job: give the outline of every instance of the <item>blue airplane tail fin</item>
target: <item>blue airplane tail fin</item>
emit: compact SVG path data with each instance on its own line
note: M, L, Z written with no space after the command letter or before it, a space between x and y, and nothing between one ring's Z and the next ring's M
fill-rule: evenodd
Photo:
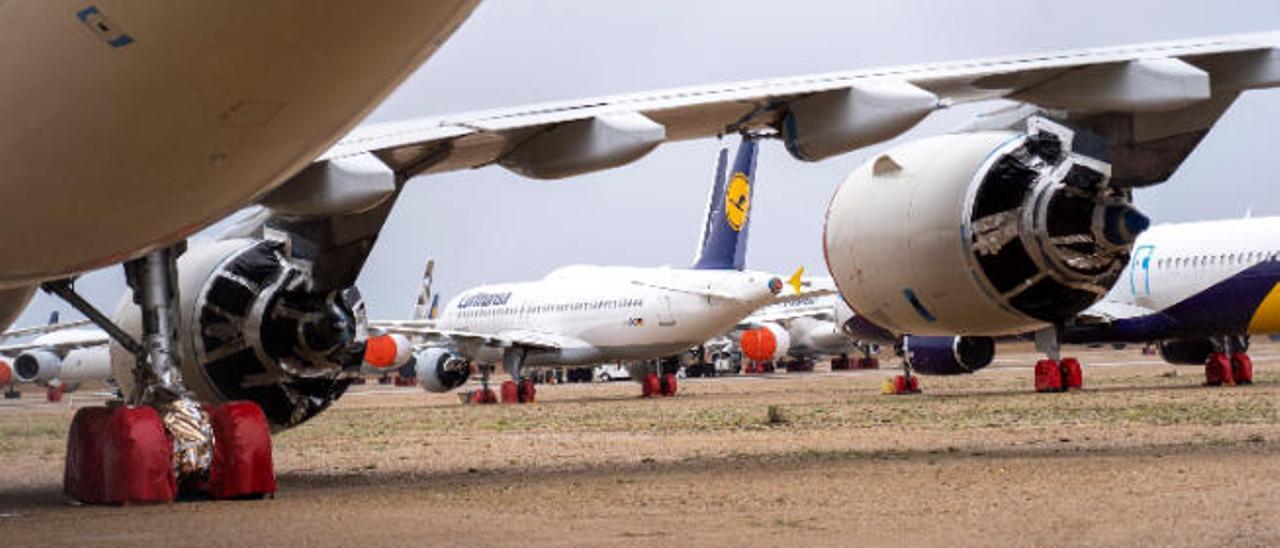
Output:
M708 202L706 222L702 234L699 251L692 268L698 269L743 270L745 263L751 205L758 153L758 139L744 134L731 170L726 173L727 150L721 150L715 179Z
M49 319L47 325L58 325L60 317L58 312L59 311L55 310L50 313Z

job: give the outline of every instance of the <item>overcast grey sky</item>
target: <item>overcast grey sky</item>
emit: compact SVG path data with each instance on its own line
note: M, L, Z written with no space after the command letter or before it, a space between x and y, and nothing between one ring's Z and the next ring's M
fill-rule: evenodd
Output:
M385 121L544 101L767 77L1231 33L1280 29L1280 3L1273 0L1160 1L932 0L797 0L785 1L717 0L486 0L446 45L370 116L370 121ZM429 255L437 258L437 288L447 297L479 283L536 279L557 266L575 263L684 266L691 262L718 144L714 139L666 145L631 166L556 182L533 182L496 167L415 179L400 199L359 282L373 317L404 317L410 312L422 266ZM1249 207L1255 215L1280 215L1275 173L1280 173L1280 148L1276 145L1280 90L1248 93L1235 104L1169 183L1137 195L1138 205L1160 222L1242 216ZM881 147L863 150L815 164L794 161L777 142L766 142L760 160L748 257L749 267L785 273L800 265L824 275L820 238L826 203L846 174ZM91 300L111 311L124 288L119 267L87 276L79 285ZM900 140L948 131L991 105L959 108L934 116ZM17 325L40 323L52 308L68 307L40 294Z

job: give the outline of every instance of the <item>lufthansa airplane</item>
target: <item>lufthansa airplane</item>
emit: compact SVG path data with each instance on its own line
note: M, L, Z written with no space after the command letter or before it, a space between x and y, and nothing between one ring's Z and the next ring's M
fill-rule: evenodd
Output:
M691 268L574 265L557 269L538 281L481 286L464 292L446 303L436 321L374 322L374 327L428 341L416 355L417 375L422 386L429 391L447 391L467 380L468 363L502 364L512 379L521 379L525 367L593 365L608 362L653 360L679 354L734 326L751 312L776 299L784 285L781 279L767 273L744 270L759 142L754 137L744 136L730 172L726 173L727 151L722 151L711 191L698 254ZM675 371L638 374L632 378L658 385L658 393L675 394ZM531 400L532 383L520 383L518 402Z

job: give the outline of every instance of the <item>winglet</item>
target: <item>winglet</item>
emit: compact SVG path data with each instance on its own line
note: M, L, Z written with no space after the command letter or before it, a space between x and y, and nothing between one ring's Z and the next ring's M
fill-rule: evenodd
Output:
M787 281L797 295L801 294L803 285L802 278L805 270L803 266L799 266Z

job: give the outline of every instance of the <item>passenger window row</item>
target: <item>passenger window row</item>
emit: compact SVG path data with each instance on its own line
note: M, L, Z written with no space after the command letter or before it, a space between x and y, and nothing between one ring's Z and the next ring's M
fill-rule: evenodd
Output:
M1280 257L1280 251L1251 251L1249 252L1242 252L1218 254L1171 257L1161 258L1156 261L1156 268L1191 268L1225 266L1248 265L1257 264L1266 261L1277 261Z

